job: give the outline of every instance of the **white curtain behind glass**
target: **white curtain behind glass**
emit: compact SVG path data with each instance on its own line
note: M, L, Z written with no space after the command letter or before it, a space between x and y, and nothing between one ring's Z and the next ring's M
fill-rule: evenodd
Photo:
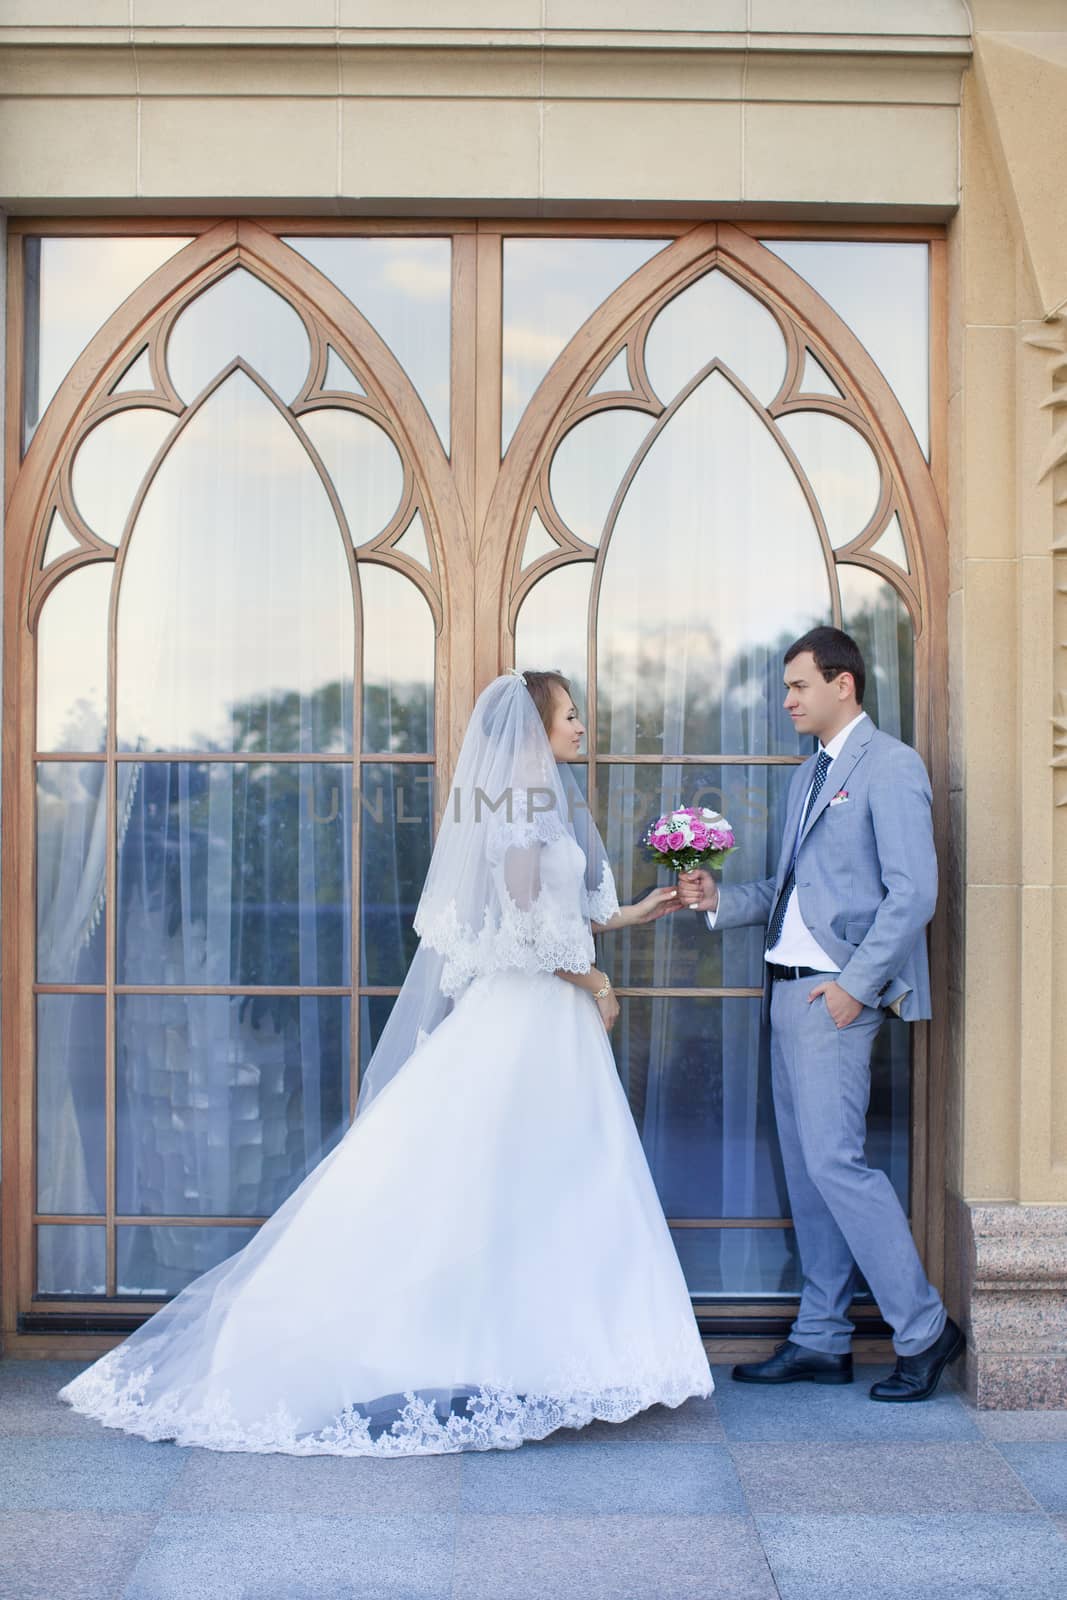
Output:
M162 465L133 532L120 601L118 637L118 740L120 750L186 748L261 754L350 749L353 624L350 581L338 529L321 482L291 429L248 377L235 373L205 405ZM327 823L331 795L312 794L310 767L183 763L162 766L142 788L135 861L122 874L121 982L146 984L347 983L349 928L324 971L316 906L326 897L319 872L337 873L350 884L348 782L341 778L336 819ZM248 1211L270 1210L323 1153L318 1004L308 999L299 1008L299 1110L292 1109L283 1058L289 1046L264 1004L236 1004L230 996L165 997L118 1006L120 1173L131 1213L241 1215L243 1195L256 1194ZM296 907L297 949L271 955L268 923L258 969L245 960L245 892L251 878L259 894ZM208 1265L214 1242L191 1229L172 1229L168 1245L191 1271ZM282 881L272 887L272 860L286 861ZM279 1139L286 1145L280 1179L273 1158Z

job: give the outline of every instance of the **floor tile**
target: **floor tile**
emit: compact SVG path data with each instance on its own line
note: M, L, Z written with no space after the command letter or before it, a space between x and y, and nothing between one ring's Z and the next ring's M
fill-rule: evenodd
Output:
M305 1512L318 1515L453 1511L458 1505L461 1465L458 1455L432 1455L390 1460L209 1451L188 1450L183 1470L174 1483L164 1505L167 1512L191 1513L256 1511Z
M983 1436L996 1441L1018 1441L1067 1440L1067 1411L986 1411L974 1410L977 1425Z
M651 1407L622 1423L594 1422L581 1429L559 1429L543 1443L568 1443L703 1442L723 1442L725 1435L713 1395L708 1398L692 1398L676 1408L660 1405Z
M88 1511L0 1511L0 1600L111 1600L122 1588L157 1522L157 1513L111 1514Z
M454 1519L449 1515L300 1517L289 1513L245 1515L223 1513L192 1516L163 1515L120 1596L127 1600L311 1600L447 1600L450 1588L454 1538Z
M776 1600L776 1592L751 1520L740 1516L625 1516L577 1517L464 1515L458 1520L453 1600Z
M1049 1519L1039 1514L960 1514L944 1516L757 1516L756 1521L781 1600L839 1600L850 1592L867 1600L1061 1600L1067 1589L1067 1543L1059 1538Z
M657 1444L593 1445L580 1449L566 1445L507 1453L470 1454L464 1458L461 1482L461 1506L465 1512L502 1513L628 1513L655 1514L741 1513L744 1508L736 1473L725 1445L662 1445Z
M787 1444L735 1442L732 1452L750 1512L757 1513L935 1513L975 1511L1037 1511L1036 1503L995 1448L988 1444L967 1442L878 1444L843 1442L814 1444L800 1441Z
M123 1436L115 1439L88 1440L68 1438L13 1438L6 1440L0 1454L0 1510L139 1511L158 1509L183 1467L183 1452L166 1443L153 1443Z
M928 1402L898 1404L873 1402L869 1397L870 1385L891 1369L887 1367L858 1367L856 1381L849 1385L825 1386L803 1383L769 1386L739 1384L730 1380L728 1368L715 1369L717 1406L728 1440L767 1441L809 1440L928 1441L981 1438L972 1412L957 1392L940 1388Z
M1017 1473L1032 1495L1048 1512L1067 1513L1067 1441L1051 1442L1005 1442L999 1445L999 1451L1012 1469Z
M76 1412L57 1397L57 1392L87 1365L84 1361L70 1362L17 1360L10 1358L0 1361L0 1439L10 1437L100 1437L100 1425Z

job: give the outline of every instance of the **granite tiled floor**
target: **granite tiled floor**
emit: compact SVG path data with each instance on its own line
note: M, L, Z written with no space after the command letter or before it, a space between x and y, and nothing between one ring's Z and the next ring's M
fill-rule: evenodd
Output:
M79 1363L0 1361L0 1596L5 1600L454 1600L836 1600L1062 1600L1067 1594L1067 1413L976 1413L951 1386L920 1407L874 1406L866 1387L883 1369L863 1367L851 1388L741 1389L718 1367L713 1400L649 1412L619 1427L601 1424L514 1451L390 1461L227 1454L148 1443L90 1424L54 1398Z

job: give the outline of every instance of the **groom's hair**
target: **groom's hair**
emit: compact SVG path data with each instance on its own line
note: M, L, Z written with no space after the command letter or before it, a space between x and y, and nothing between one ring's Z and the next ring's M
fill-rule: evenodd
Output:
M828 626L820 626L810 630L794 642L785 654L784 661L786 665L802 653L810 652L825 681L830 682L844 671L850 672L854 681L856 702L862 706L866 675L863 656L854 639L842 630Z

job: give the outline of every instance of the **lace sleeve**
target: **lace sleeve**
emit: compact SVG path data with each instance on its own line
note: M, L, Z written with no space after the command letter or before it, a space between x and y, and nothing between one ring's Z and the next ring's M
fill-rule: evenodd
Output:
M583 852L554 811L544 811L527 804L527 790L514 790L510 818L504 808L486 817L485 857L491 882L481 927L473 927L460 916L453 900L443 904L426 896L414 921L417 934L446 958L441 979L442 992L454 997L473 979L499 970L588 972L596 959L582 872ZM606 916L605 883L594 897Z
M512 791L510 809L491 813L486 819L489 830L486 842L486 852L489 862L495 867L503 862L506 855L514 851L532 850L532 858L536 859L538 846L553 842L565 832L557 809L544 809L543 800L546 791L516 788ZM539 806L538 795L542 797Z
M609 863L604 861L600 882L595 890L585 889L585 908L590 921L600 925L608 924L620 910L615 881Z

